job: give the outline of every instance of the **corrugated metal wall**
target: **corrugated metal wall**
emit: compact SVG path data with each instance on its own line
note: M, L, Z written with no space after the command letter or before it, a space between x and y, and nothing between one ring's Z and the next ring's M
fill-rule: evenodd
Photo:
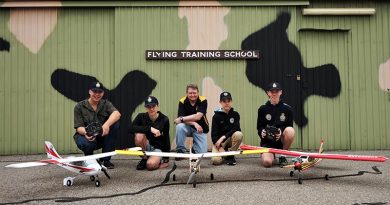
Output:
M22 154L43 152L43 140L51 140L58 148L59 152L66 153L78 151L72 139L73 129L73 107L75 103L54 90L50 83L50 76L58 68L96 77L103 82L107 88L114 88L121 80L125 74L133 70L141 70L158 82L152 94L158 97L161 104L161 109L172 121L176 116L178 99L185 94L185 86L189 83L196 83L201 86L207 79L214 86L201 87L201 93L207 93L215 87L233 92L234 106L241 114L241 123L245 136L245 143L258 144L256 129L257 109L267 98L264 92L250 83L245 75L245 61L238 60L214 61L146 61L143 52L148 49L186 49L191 43L189 27L189 16L179 16L180 7L173 6L151 7L138 6L134 7L121 6L113 8L50 8L42 10L58 9L55 27L38 52L34 53L9 30L10 9L0 9L0 35L11 42L11 52L0 52L0 115L0 154ZM216 49L240 49L242 40L252 33L266 26L275 19L279 11L288 11L292 17L287 32L289 40L299 48L304 65L308 68L327 63L332 63L338 68L342 85L340 95L335 98L327 98L316 96L309 97L304 105L304 111L309 120L308 124L302 128L295 126L297 134L293 147L298 148L313 149L317 147L320 139L325 139L326 149L384 149L390 147L390 129L387 125L390 119L389 95L378 87L378 67L390 57L389 39L390 5L386 2L377 2L363 3L350 1L323 3L314 0L309 7L374 7L378 12L373 16L352 16L346 17L336 16L310 17L301 15L302 6L230 6L225 2L226 7L214 6L186 7L188 15L215 13L222 16L228 31L227 39L221 41ZM218 103L215 96L207 96L215 107ZM140 104L133 114L143 112L144 108ZM39 31L26 29L24 35ZM174 126L171 126L171 138L174 138ZM10 10L20 10L19 15L23 15L24 8ZM204 29L201 24L194 28ZM40 28L45 25L39 25L35 28Z

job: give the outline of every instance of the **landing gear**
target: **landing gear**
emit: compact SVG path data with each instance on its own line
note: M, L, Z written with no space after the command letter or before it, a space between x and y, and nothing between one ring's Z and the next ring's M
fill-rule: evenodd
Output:
M214 180L214 174L212 172L210 175L210 179L213 180Z
M196 180L194 180L193 183L193 188L196 188Z
M98 187L100 186L100 181L98 180L95 181L95 186Z
M290 175L289 173L290 177L292 177L294 176L294 171L290 171Z
M301 174L300 170L298 170L298 183L301 184L302 184L303 177L302 176L302 172Z
M176 176L177 175L173 174L172 179L174 181L176 181Z
M325 176L325 180L329 180L329 175L327 173Z
M298 179L298 183L301 184L302 184L302 178L300 176Z
M68 187L73 185L74 181L74 177L66 177L65 179L64 177L63 184L64 186L68 186Z

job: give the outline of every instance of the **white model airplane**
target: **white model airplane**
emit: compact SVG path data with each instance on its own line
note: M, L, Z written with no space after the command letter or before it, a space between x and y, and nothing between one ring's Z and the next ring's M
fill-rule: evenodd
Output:
M142 156L157 156L161 157L180 158L184 158L189 160L190 170L190 175L187 181L187 185L188 184L192 183L193 187L196 188L196 182L195 175L200 172L200 163L203 158L219 157L223 157L235 155L246 154L259 154L269 151L264 149L249 150L233 151L214 153L207 152L209 153L194 154L192 153L182 153L160 152L154 152L135 150L138 148L131 148L131 150L115 150L116 153L121 155ZM212 172L210 176L211 180L213 180L214 176ZM173 174L173 181L176 181L176 176Z
M33 162L19 163L7 165L6 167L13 168L22 168L38 166L42 166L50 164L55 164L70 171L75 173L89 176L91 181L94 181L96 187L100 187L100 182L97 174L104 173L110 180L110 176L106 172L107 168L98 162L97 158L98 159L105 157L116 155L116 151L104 153L86 156L80 157L74 157L62 158L56 151L51 142L45 141L45 148L47 155L49 159ZM66 177L63 181L63 186L72 186L74 182L74 177Z

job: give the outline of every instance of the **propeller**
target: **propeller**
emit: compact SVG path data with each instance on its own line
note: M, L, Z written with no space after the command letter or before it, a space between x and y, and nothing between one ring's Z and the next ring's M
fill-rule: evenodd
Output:
M102 166L102 161L101 161L97 159L96 159L98 163L101 167L101 170L109 180L110 179L112 178L108 175L107 171L107 169L103 164Z
M191 183L191 181L192 183L196 174L197 173L199 172L198 168L202 159L204 156L204 154L202 154L200 158L198 158L195 164L192 168L191 173L188 179L187 184Z

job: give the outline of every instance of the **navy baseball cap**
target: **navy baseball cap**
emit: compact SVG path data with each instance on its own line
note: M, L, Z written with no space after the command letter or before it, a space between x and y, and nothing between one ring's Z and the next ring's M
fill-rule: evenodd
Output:
M267 91L278 90L282 90L282 88L280 84L276 82L274 82L270 83L267 87Z
M150 106L154 106L159 104L159 103L156 97L152 96L150 96L145 100L144 105L145 107Z
M220 95L220 101L225 100L223 99L228 99L232 100L232 97L230 93L225 91L226 92L222 92Z
M103 86L103 84L97 81L98 82L92 82L89 89L93 91L104 91Z

